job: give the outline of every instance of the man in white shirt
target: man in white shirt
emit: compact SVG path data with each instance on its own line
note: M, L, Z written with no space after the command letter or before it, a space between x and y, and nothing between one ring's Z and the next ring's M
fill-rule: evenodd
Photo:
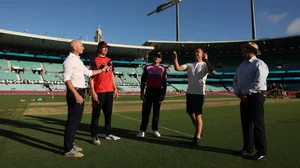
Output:
M193 140L194 145L199 145L201 137L203 123L202 120L202 108L204 103L205 97L206 78L208 73L213 76L215 72L214 68L212 66L209 62L207 53L204 53L202 49L198 47L195 51L195 58L196 62L192 63L188 63L183 65L179 65L176 51L173 52L174 63L174 67L176 71L187 71L188 73L188 88L186 94L186 111L189 115L195 127L195 134Z
M106 71L106 67L102 69L94 71L87 69L84 65L80 58L79 54L82 54L84 49L82 42L79 40L73 40L70 45L71 51L69 55L63 64L64 73L63 75L65 83L67 87L67 94L66 96L68 108L68 118L65 126L64 139L64 151L66 157L81 157L85 156L81 152L82 148L75 146L74 141L77 128L81 120L84 108L85 82L84 75L89 77L101 73L102 71Z

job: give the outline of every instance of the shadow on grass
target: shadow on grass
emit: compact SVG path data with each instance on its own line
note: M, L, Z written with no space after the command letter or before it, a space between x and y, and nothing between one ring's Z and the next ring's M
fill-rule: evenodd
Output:
M121 137L122 138L149 143L157 144L176 147L187 148L189 149L205 151L218 153L231 155L235 156L239 156L238 155L236 150L226 149L208 146L196 146L192 145L190 137L167 135L162 136L164 137L157 138L147 134L148 136L144 138L140 138L136 137L136 136L138 132L136 131L119 128L112 128L112 132L116 135ZM65 123L65 121L59 119L41 116L27 116L33 118L34 118L44 123L48 123L60 125L64 127ZM90 126L89 124L81 123L78 129L77 128L77 132L80 131L88 133L86 134L82 134L80 135L85 135L89 138L85 139L84 139L76 137L76 139L82 140L91 143L91 139L89 134L90 130ZM98 129L100 133L104 130L103 126L99 126L99 129ZM63 136L63 131L65 130L61 130L61 136ZM50 126L45 128L50 129Z
M19 142L30 146L33 147L47 151L52 152L56 154L62 154L62 152L63 148L61 147L50 143L33 137L22 134L15 132L2 129L0 129L0 135L4 137L6 137L12 140L18 141Z
M9 130L6 130L1 128L0 131L0 135L2 136L19 142L39 149L52 152L56 154L63 154L63 146L59 146L40 139L40 134L37 133L28 135L13 131ZM60 136L63 138L64 134L64 130L45 126L44 125L36 124L28 122L12 120L8 119L0 118L0 125L4 125L13 127L18 128L20 128L20 132L22 132L22 129L29 129L44 132L46 133L55 135ZM66 123L64 122L59 120L60 124L64 125ZM87 136L89 134L77 133L81 135ZM53 124L57 124L58 120L54 120ZM78 138L77 139L86 141L86 139Z

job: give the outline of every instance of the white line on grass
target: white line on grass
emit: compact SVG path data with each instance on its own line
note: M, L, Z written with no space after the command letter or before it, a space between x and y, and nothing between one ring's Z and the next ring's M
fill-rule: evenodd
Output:
M193 135L188 134L175 130L162 126L157 126L160 128L173 132L183 135L191 137L193 137ZM141 120L133 118L123 115L117 113L113 113L113 114L127 119L139 122L141 122ZM150 123L149 123L150 125L152 124Z

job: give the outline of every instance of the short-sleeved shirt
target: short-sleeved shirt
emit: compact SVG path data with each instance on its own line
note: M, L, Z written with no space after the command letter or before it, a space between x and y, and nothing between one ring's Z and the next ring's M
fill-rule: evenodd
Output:
M188 86L187 93L191 94L204 95L205 95L206 83L207 76L208 72L207 64L204 62L196 62L192 63L189 63L182 65L185 71L186 70L188 74Z
M107 57L102 57L98 56L92 59L91 58L91 62L90 69L94 70L98 70L103 68L107 66L109 66L109 70L107 72L103 72L99 74L94 77L94 88L96 93L107 92L112 92L114 91L113 86L113 73L114 69L112 64L112 60L111 59Z

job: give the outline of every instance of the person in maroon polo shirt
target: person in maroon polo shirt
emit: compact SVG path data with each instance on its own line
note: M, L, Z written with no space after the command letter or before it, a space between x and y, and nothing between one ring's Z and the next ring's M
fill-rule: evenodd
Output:
M116 85L113 71L114 69L112 64L112 60L106 56L108 52L109 45L104 41L98 43L97 53L99 54L97 56L91 59L91 63L90 68L93 70L104 69L106 73L101 73L101 75L94 76L93 78L90 78L90 88L93 100L92 105L91 133L92 139L93 144L100 145L100 141L98 137L98 127L101 109L103 111L105 119L105 132L106 136L105 139L110 140L118 140L121 138L111 134L111 120L113 105L113 99L118 97L118 93Z
M141 91L140 96L143 101L142 108L142 121L140 127L140 131L137 135L137 137L144 137L147 127L152 106L153 106L152 128L154 136L159 137L161 136L159 132L158 131L158 126L159 118L161 103L165 98L166 91L167 87L166 84L167 74L166 70L160 63L162 60L162 54L157 52L154 56L153 64L146 66L145 65L144 71L141 78ZM144 93L145 91L145 86L147 86L146 89L146 93Z

